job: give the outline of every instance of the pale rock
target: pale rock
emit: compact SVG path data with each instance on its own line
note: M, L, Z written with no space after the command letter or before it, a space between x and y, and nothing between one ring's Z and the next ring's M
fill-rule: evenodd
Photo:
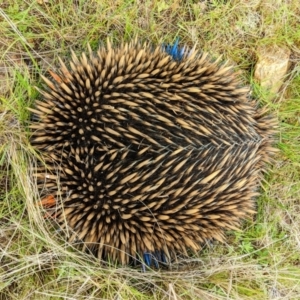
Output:
M289 69L290 64L290 60L289 60L291 52L289 49L280 47L275 45L271 46L267 46L259 47L257 50L258 61L257 62L255 68L254 78L260 83L262 87L268 89L271 95L273 95L277 93L283 84L284 78L287 73Z
M7 65L3 62L0 62L0 96L4 96L10 89L10 83L11 85L9 73Z

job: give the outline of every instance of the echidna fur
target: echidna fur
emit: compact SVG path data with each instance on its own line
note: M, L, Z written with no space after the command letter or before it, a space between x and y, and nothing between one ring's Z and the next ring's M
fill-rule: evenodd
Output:
M89 56L83 53L80 59L73 53L69 68L60 60L61 66L57 74L52 73L53 81L43 77L48 88L40 90L43 100L36 101L35 108L30 108L35 117L31 125L32 135L31 142L41 154L44 160L36 170L41 197L52 195L56 202L48 211L65 231L70 242L81 242L84 249L88 249L100 258L126 264L141 258L149 266L152 256L163 262L171 261L179 253L187 254L187 250L198 251L206 240L224 240L224 231L238 228L241 220L255 214L255 203L261 175L274 150L272 144L275 123L264 108L259 108L257 102L249 97L249 88L242 85L238 76L231 68L210 59L209 55L177 45L152 47L148 44L141 44L136 41L113 48L109 41L94 54L89 47Z

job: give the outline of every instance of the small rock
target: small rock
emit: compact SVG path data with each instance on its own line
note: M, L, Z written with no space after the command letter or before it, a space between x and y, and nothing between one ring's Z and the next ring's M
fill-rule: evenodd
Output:
M4 96L10 90L10 86L11 84L9 78L9 73L7 65L3 62L0 62L0 96Z
M259 82L260 82L261 86L269 90L271 94L276 94L281 87L283 83L284 77L287 73L289 69L290 63L290 59L291 51L286 48L282 48L274 45L272 46L267 46L259 47L257 50L258 61L257 62L255 68L254 78Z

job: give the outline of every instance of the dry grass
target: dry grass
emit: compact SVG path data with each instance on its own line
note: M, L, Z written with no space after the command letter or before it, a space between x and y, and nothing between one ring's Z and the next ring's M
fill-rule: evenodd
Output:
M279 0L175 1L120 0L76 1L19 1L8 0L0 6L0 223L0 299L219 299L300 299L300 293L300 96L300 13L298 0L283 1ZM108 36L115 41L122 39L129 40L137 34L143 39L154 43L171 42L178 36L182 42L191 45L195 44L216 56L221 54L241 69L246 82L251 82L258 47L262 45L288 46L292 52L292 67L284 85L271 104L266 97L267 93L255 84L255 94L265 103L269 103L279 120L280 128L278 147L281 151L277 156L272 171L265 179L258 203L258 214L255 220L244 225L243 232L229 233L227 245L214 244L188 260L181 260L169 270L151 271L142 274L139 269L108 266L87 255L79 252L60 240L59 233L43 216L35 204L38 197L31 173L36 160L36 156L28 141L28 123L30 116L26 109L38 96L33 86L40 84L40 73L45 74L47 69L56 65L58 55L68 57L71 46L77 52L85 51L88 41L95 50Z

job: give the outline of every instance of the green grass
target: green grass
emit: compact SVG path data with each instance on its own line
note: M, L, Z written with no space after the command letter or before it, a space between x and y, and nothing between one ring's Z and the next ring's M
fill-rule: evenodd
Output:
M0 6L0 299L191 299L300 299L300 99L300 33L299 20L300 10L297 0L287 1L268 0L230 1L129 1L113 0L83 1L19 1L8 0ZM258 203L258 214L253 220L245 223L241 232L229 232L226 244L214 244L187 260L182 258L171 270L150 271L142 274L138 269L126 267L118 268L106 266L95 259L76 250L62 241L55 227L48 222L35 204L38 196L32 174L36 156L28 141L28 123L30 115L26 108L39 96L34 87L41 84L40 74L45 74L50 67L55 69L58 55L67 59L71 48L78 52L84 51L88 42L94 50L109 37L115 42L123 39L127 41L137 35L143 40L156 43L173 41L178 36L182 42L191 45L196 44L216 57L221 54L241 70L246 83L252 83L255 93L263 104L267 104L279 119L279 133L277 146L280 150L269 173L265 177ZM286 46L292 51L290 72L280 92L271 101L267 91L261 89L252 76L257 57L257 48L266 45Z

